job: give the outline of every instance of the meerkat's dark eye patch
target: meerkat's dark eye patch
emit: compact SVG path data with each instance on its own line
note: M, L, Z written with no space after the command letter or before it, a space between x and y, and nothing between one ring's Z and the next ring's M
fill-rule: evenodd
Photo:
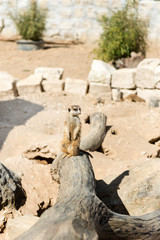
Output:
M68 112L72 111L70 110L72 109L68 108Z

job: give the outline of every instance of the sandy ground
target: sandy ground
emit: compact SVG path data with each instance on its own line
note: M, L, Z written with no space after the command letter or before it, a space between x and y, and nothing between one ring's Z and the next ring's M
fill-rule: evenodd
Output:
M27 193L27 201L25 205L21 210L21 214L29 213L36 215L39 208L39 204L44 201L45 206L55 203L58 189L58 184L52 181L50 175L50 165L46 165L38 163L34 160L29 160L23 157L23 152L33 146L42 146L46 145L56 154L58 153L60 141L63 133L63 125L67 107L72 104L79 104L82 109L81 122L82 120L82 138L89 130L89 125L84 123L84 118L94 112L103 112L107 117L107 131L105 139L102 146L106 154L99 152L94 152L92 162L95 173L96 179L108 179L108 184L125 171L131 169L140 163L144 162L151 157L155 156L160 147L160 141L153 144L149 143L150 140L160 136L160 126L159 122L160 116L160 108L148 108L144 102L140 103L122 102L108 102L96 104L96 100L89 96L81 97L64 93L54 94L41 93L39 94L22 96L15 99L6 99L0 101L0 156L1 162L21 176L22 176L22 184ZM94 46L82 45L62 45L50 46L44 50L29 52L18 51L14 42L0 42L0 71L6 71L18 78L22 79L33 73L35 68L40 66L51 67L64 67L64 77L87 79L88 74L92 60L90 53Z
M34 69L41 66L46 67L60 67L64 68L64 77L68 76L67 77L83 79L87 79L88 74L91 64L93 57L92 51L94 47L93 45L89 45L79 44L77 45L57 43L57 44L50 43L45 45L45 49L36 51L24 51L18 50L15 42L8 42L0 41L0 71L6 71L17 78L22 79L33 73L34 73Z
M8 42L4 41L0 41L0 71L6 71L17 78L22 79L33 73L35 68L42 66L47 67L60 67L64 68L64 78L67 77L83 79L87 79L88 73L90 69L91 64L94 57L93 50L96 46L96 43L88 44L74 44L67 43L69 44L57 43L47 43L44 50L34 51L22 51L17 49L16 42L12 41ZM160 55L160 44L157 42L149 42L148 45L148 49L145 57L151 57L158 58Z

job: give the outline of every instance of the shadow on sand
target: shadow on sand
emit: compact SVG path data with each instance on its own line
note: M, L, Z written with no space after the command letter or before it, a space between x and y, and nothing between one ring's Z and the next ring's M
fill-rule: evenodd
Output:
M20 125L24 125L27 121L29 119L33 116L38 112L43 110L44 109L43 106L24 100L20 99L13 99L15 100L0 101L0 148L2 148L2 146L10 131L16 126Z
M101 199L99 200L103 201L108 208L113 211L122 214L129 215L129 214L123 203L118 194L119 185L123 179L124 177L129 175L129 170L125 171L121 174L109 184L107 184L102 180L97 180L96 184L96 188L97 196Z

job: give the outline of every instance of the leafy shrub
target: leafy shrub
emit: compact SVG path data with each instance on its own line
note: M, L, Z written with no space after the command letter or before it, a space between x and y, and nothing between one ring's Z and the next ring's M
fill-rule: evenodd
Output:
M19 33L22 37L23 38L27 40L29 39L35 41L39 40L42 38L43 32L45 29L46 14L46 10L39 7L37 5L36 1L32 1L30 4L29 8L24 11L25 12L20 13L10 14L19 32Z
M117 12L113 12L111 18L104 15L101 17L99 21L102 27L103 31L98 42L98 48L94 52L98 55L96 56L104 61L116 60L123 57L129 57L132 51L137 52L141 52L145 56L146 49L147 29L147 25L139 18L138 13L138 4L134 0L128 1L126 5L122 10L118 10Z

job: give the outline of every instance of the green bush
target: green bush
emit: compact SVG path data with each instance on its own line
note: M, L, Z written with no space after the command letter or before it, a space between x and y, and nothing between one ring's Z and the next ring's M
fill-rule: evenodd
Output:
M147 25L139 18L138 13L137 4L135 0L131 1L128 1L126 5L123 9L116 12L113 12L111 18L104 15L101 17L99 21L101 25L103 30L98 43L98 48L94 51L99 59L105 61L116 60L123 57L129 57L132 51L137 52L141 52L145 56L146 49L147 29Z
M13 14L10 14L19 32L23 39L37 41L41 39L43 34L43 32L45 29L46 13L46 9L41 9L43 8L38 7L36 1L32 1L30 4L29 8L24 11L25 12L20 13L15 12L13 16Z

